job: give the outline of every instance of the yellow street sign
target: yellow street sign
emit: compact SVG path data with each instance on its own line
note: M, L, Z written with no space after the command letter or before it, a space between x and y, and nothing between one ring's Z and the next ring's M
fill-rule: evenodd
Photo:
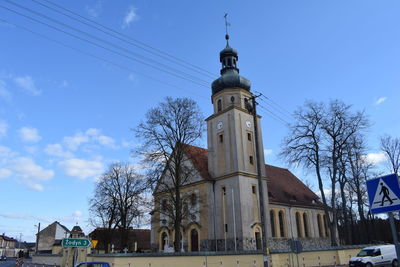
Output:
M92 245L93 249L94 247L95 249L98 243L98 240L91 240Z

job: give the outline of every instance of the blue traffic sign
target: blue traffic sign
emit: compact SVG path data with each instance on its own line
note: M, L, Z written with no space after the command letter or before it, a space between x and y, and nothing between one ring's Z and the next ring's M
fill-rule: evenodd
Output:
M375 214L395 211L400 210L400 190L398 178L396 174L392 174L368 180L366 182L369 200L370 208L371 213Z

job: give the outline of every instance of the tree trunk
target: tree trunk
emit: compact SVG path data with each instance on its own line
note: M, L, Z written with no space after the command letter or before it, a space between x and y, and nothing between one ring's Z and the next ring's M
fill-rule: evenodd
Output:
M341 184L340 189L341 199L342 203L341 204L343 212L343 217L345 229L345 239L346 245L348 245L352 243L352 239L348 216L346 202L346 198L344 190L344 186L345 185Z

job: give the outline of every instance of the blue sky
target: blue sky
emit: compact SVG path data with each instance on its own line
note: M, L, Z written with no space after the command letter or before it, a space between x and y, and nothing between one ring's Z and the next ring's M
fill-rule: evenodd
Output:
M95 180L112 161L138 162L130 151L141 142L135 139L131 129L136 127L148 109L156 105L167 96L192 98L198 102L205 117L212 113L210 83L220 74L219 51L225 47L223 14L229 13L231 45L239 51L239 66L241 74L252 81L252 89L262 92L274 102L259 101L265 108L271 110L280 120L261 108L264 145L267 163L287 167L277 156L282 138L287 134L287 129L280 119L291 121L290 114L306 100L327 101L336 98L353 105L354 110L365 110L372 123L368 136L370 157L384 170L384 159L380 153L378 143L379 137L385 133L398 137L400 129L400 117L397 103L400 98L400 39L398 31L400 1L310 1L153 1L147 0L125 1L95 0L69 1L50 1L149 45L151 51L160 50L209 72L188 69L106 35L37 4L39 2L51 5L42 0L33 1L3 0L0 5L42 21L46 20L12 4L19 4L102 39L124 49L124 53L137 53L147 65L98 47L105 44L98 40L90 44L0 7L0 182L1 190L0 213L0 231L14 237L21 235L23 240L33 241L38 221L45 227L56 219L71 229L77 222L87 231L92 228L88 224L88 199L93 193ZM178 70L196 77L197 83L168 74ZM66 31L90 39L87 35L75 32L70 28L62 28ZM293 170L301 178L306 177L301 170ZM205 147L205 137L200 143ZM47 21L50 25L63 26Z

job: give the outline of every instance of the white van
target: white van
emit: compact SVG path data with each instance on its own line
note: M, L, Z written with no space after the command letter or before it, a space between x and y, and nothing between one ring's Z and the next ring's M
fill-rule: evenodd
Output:
M356 257L352 257L349 262L349 267L362 267L360 266L370 267L384 265L391 265L394 267L398 267L398 262L396 256L396 251L394 245L383 245L379 246L375 246L367 247L363 249L358 253Z

